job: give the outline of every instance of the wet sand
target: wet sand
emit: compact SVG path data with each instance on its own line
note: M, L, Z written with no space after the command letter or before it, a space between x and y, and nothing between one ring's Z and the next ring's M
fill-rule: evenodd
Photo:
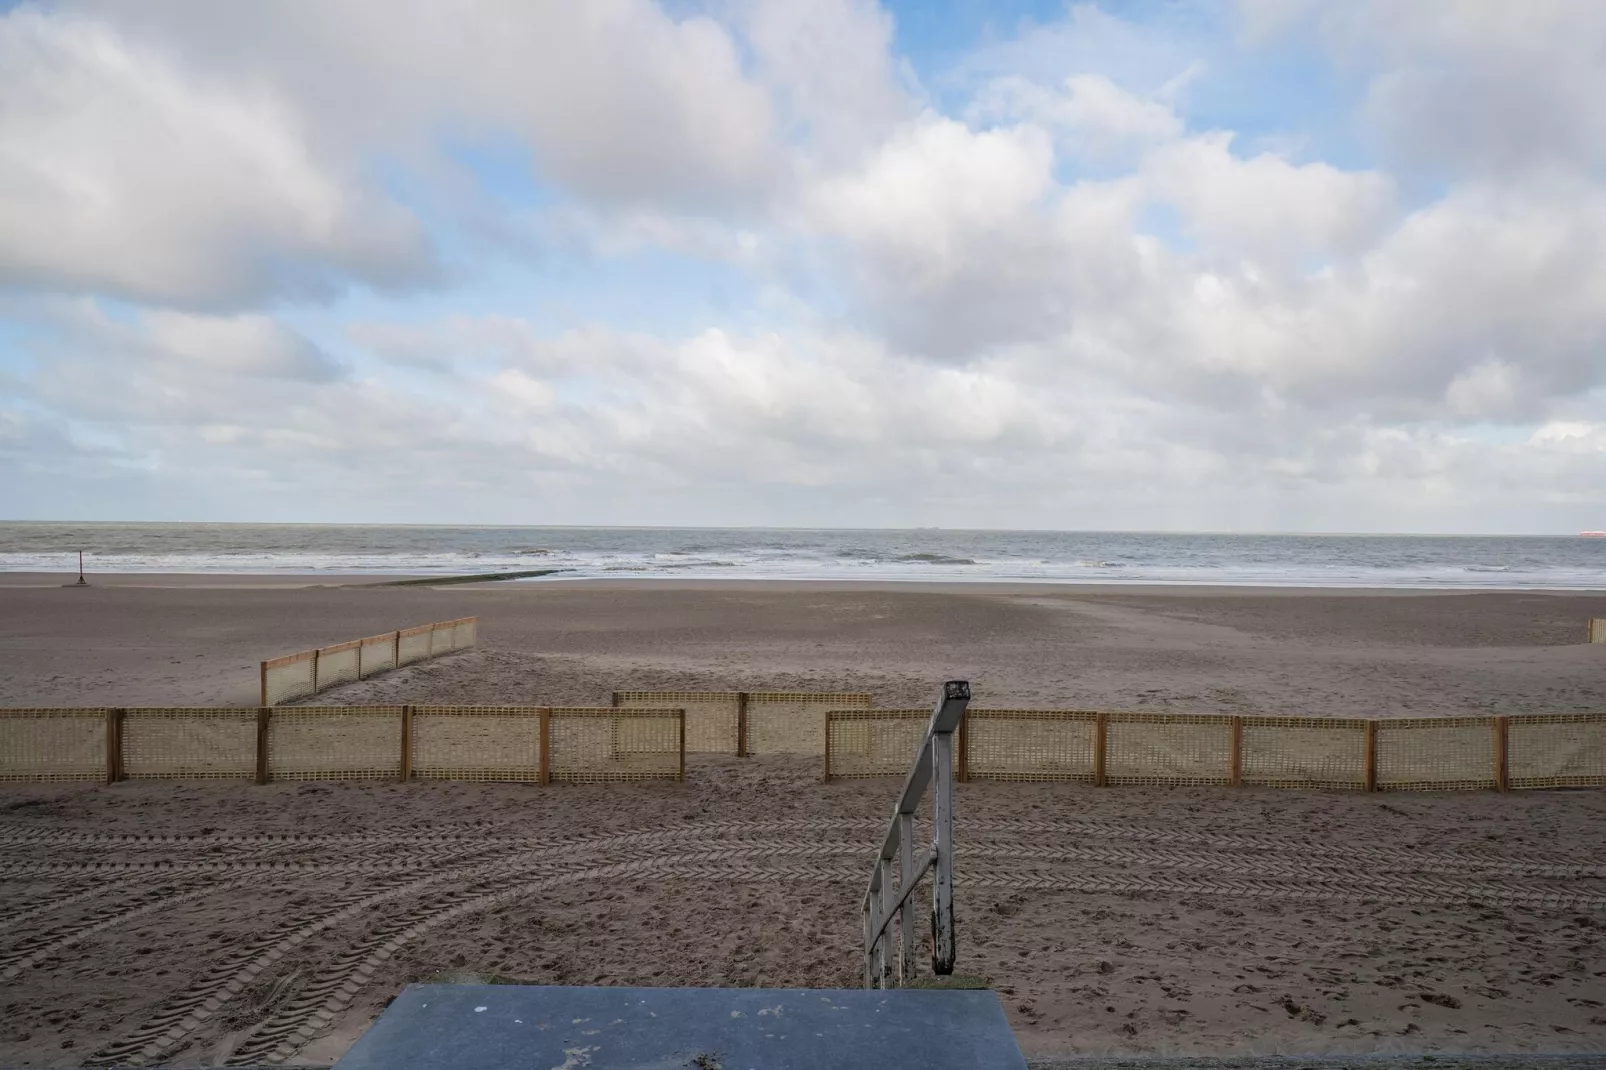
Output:
M865 690L886 706L928 703L941 679L969 678L981 705L1354 716L1563 712L1606 709L1606 648L1583 643L1587 618L1606 615L1606 593L1429 593L1270 589L641 581L505 583L435 589L373 587L374 577L95 577L95 587L24 586L61 578L10 574L0 584L0 705L250 705L257 701L258 664L262 659L436 620L476 614L481 620L479 650L325 693L319 701L605 704L612 689Z

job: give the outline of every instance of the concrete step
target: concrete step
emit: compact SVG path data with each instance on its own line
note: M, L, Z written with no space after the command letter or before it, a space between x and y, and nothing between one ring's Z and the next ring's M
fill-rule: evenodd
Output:
M335 1070L680 1070L1027 1070L995 993L975 990L854 990L572 987L449 984L408 986L336 1065Z

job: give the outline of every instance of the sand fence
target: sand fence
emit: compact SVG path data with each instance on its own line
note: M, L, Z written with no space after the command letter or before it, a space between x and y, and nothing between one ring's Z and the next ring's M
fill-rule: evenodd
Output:
M1606 644L1606 618L1590 618L1588 625L1588 642L1592 644Z
M825 712L869 708L874 702L868 693L616 691L611 696L615 708L682 708L686 710L687 752L737 755L782 754L820 755L825 752Z
M643 708L420 706L343 707L0 709L0 782L102 781L108 783L126 779L349 780L433 779L525 782L683 779L685 714L681 709Z
M1364 790L1498 790L1606 786L1606 713L1391 719L1345 719L1061 710L971 709L962 725L956 762L960 780L1042 781L1066 780L1101 785L1201 785ZM826 716L825 778L903 775L931 714L925 710L860 710L830 711Z
M922 709L873 710L867 694L787 692L616 692L611 707L415 706L0 710L0 781L66 781L196 777L272 780L454 779L487 781L628 780L683 776L684 754L823 756L826 779L903 775L931 716ZM1079 781L1095 785L1237 786L1345 790L1498 790L1606 786L1606 713L1396 719L1199 715L1138 711L971 709L960 728L957 776L968 781Z
M391 669L474 647L477 642L477 617L469 617L418 626L262 661L260 668L260 705L270 706L305 698L331 687L369 677Z

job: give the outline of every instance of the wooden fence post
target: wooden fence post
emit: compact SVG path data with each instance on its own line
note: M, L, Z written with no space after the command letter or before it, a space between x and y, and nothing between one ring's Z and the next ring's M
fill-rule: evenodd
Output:
M685 759L686 755L685 732L686 709L682 708L677 711L679 742L679 780L683 782L685 778Z
M1364 790L1368 792L1375 792L1377 788L1377 722L1370 719L1366 721L1364 733Z
M256 763L255 779L257 784L262 785L269 782L269 730L271 711L269 707L263 706L258 708L257 724Z
M1509 742L1508 719L1505 715L1493 717L1495 790L1505 792L1509 790Z
M824 766L823 781L829 782L831 774L831 711L827 710L823 712L825 723L824 752Z
M107 710L106 731L106 784L113 784L122 779L122 735L125 710L120 707Z
M538 728L539 733L538 750L539 772L538 779L540 784L545 785L550 783L550 750L551 728L551 707L540 707L539 711Z
M1093 761L1094 767L1094 786L1103 787L1107 785L1106 768L1107 733L1107 714L1099 711L1095 716Z
M737 739L736 756L741 757L749 757L748 740L748 692L738 692L737 727Z
M312 650L312 694L318 693L321 689L319 678L319 650Z
M393 670L401 667L400 658L400 641L401 635L400 630L397 630L392 637L393 650L392 667Z
M269 705L268 696L268 666L266 661L262 661L260 668L260 691L259 706L265 706Z
M403 783L408 782L412 779L413 765L413 718L414 708L410 705L403 705L402 710L402 718L400 744L400 778Z
M1234 715L1231 722L1230 767L1230 782L1232 787L1243 787L1243 756L1242 752L1244 721L1242 716Z

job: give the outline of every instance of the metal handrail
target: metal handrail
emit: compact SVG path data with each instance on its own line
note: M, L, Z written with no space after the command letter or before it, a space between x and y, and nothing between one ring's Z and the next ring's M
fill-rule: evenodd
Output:
M947 681L909 771L871 875L863 903L864 951L864 980L866 988L887 987L891 974L891 922L898 922L897 982L904 985L913 975L913 930L906 913L911 893L928 872L933 873L932 934L931 963L936 975L952 973L956 953L953 910L953 738L963 719L971 696L968 681ZM918 866L914 862L913 817L929 785L933 788L933 842ZM894 889L891 874L894 858L898 863L898 884Z

